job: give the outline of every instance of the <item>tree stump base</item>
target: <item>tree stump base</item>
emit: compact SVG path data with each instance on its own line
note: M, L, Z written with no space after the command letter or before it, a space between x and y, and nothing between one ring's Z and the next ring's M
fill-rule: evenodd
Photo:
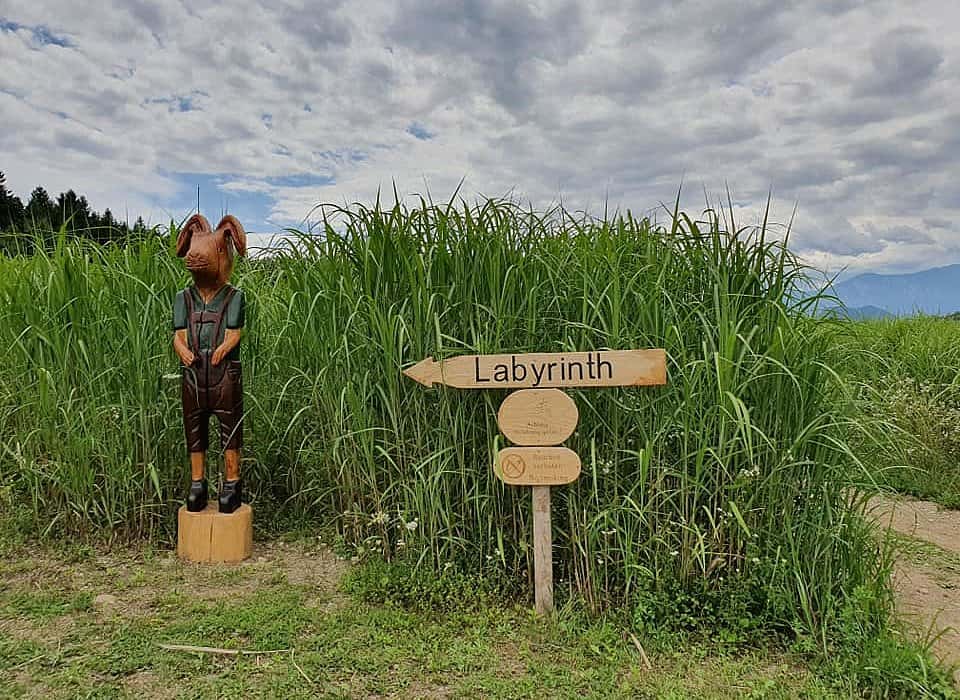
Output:
M242 504L235 512L228 514L219 513L217 503L214 498L202 512L191 512L183 505L178 511L178 537L177 554L180 559L195 562L238 562L249 558L252 553L252 508L247 504Z

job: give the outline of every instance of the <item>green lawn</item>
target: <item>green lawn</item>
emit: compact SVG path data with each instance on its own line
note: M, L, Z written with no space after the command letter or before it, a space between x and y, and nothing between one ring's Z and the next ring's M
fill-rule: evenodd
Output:
M537 620L528 609L513 607L489 608L470 613L417 613L359 602L341 592L339 579L346 565L316 545L274 543L259 547L252 560L236 567L182 565L168 552L125 553L82 550L65 555L52 551L6 551L0 559L0 696L58 698L95 697L305 698L310 697L484 698L629 697L844 697L848 694L820 679L789 653L775 650L729 651L708 644L658 653L610 622L585 623L562 613L553 621ZM196 645L274 654L231 656L166 650L160 644Z

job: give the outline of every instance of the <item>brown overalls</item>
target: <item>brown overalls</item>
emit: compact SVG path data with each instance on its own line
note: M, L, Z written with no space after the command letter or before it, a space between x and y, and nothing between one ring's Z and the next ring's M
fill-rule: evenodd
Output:
M210 360L214 349L199 349L199 339L201 324L212 323L211 343L214 348L221 342L224 318L236 289L231 287L217 311L195 311L192 294L188 291L184 296L187 314L187 343L196 358L190 367L182 366L182 403L186 441L189 452L205 452L208 447L209 417L214 414L218 419L220 428L220 440L222 449L240 449L242 445L242 421L243 413L241 364L239 360L224 359L215 367Z

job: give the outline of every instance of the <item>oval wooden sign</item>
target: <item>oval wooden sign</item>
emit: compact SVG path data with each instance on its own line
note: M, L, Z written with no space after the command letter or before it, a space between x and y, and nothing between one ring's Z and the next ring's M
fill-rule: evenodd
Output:
M495 473L505 483L513 485L545 486L567 484L577 479L581 471L581 460L576 453L566 447L509 447L501 450L498 455L498 468Z
M529 446L543 446L558 445L570 437L577 425L579 416L577 407L572 398L559 389L550 388L546 389L524 389L511 393L503 402L498 413L498 423L501 430L510 441L518 445Z

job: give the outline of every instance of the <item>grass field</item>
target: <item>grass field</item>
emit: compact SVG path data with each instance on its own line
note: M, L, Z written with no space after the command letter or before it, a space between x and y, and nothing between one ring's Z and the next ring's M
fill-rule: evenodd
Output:
M862 517L865 494L878 483L908 489L898 451L933 443L926 414L911 425L912 397L895 416L884 408L896 400L877 377L893 386L903 377L943 388L939 358L921 367L913 350L877 351L871 344L896 335L837 323L810 314L806 270L764 226L740 227L717 211L696 219L671 211L664 226L626 214L599 220L558 210L534 213L507 202L486 203L330 209L324 236L303 236L284 253L240 264L234 281L246 291L249 317L243 348L247 436L243 467L262 539L286 533L336 532L336 549L357 562L364 605L391 603L421 615L451 614L450 600L485 601L480 614L494 617L528 602L531 566L529 494L500 484L490 468L499 445L494 415L504 392L428 391L402 377L401 369L428 355L664 347L669 358L667 387L573 392L582 420L568 444L583 457L583 477L554 495L555 574L559 604L588 620L617 615L621 630L683 648L698 638L767 656L795 652L824 680L878 695L943 690L923 651L897 633L888 578L893 554ZM27 258L0 259L0 450L0 503L5 544L70 540L118 546L132 540L168 547L187 479L170 324L172 298L188 279L167 235L142 238L120 248L59 238L54 248ZM310 678L323 667L308 661ZM77 615L91 613L79 598ZM326 617L304 625L333 625Z
M507 605L488 605L439 613L364 602L343 593L345 565L324 549L303 541L259 546L252 561L234 568L183 566L168 552L113 553L94 550L7 551L0 561L0 696L58 698L92 697L475 698L844 698L855 694L858 679L840 676L825 679L809 670L809 657L800 651L739 647L708 638L689 646L666 645L634 634L617 618L589 619L567 610L551 621L537 620L528 610ZM163 649L162 644L272 653L233 656Z
M857 426L848 439L868 467L867 475L881 487L936 501L949 508L960 508L960 321L946 318L920 317L903 319L853 322L838 325L833 364L843 375Z

